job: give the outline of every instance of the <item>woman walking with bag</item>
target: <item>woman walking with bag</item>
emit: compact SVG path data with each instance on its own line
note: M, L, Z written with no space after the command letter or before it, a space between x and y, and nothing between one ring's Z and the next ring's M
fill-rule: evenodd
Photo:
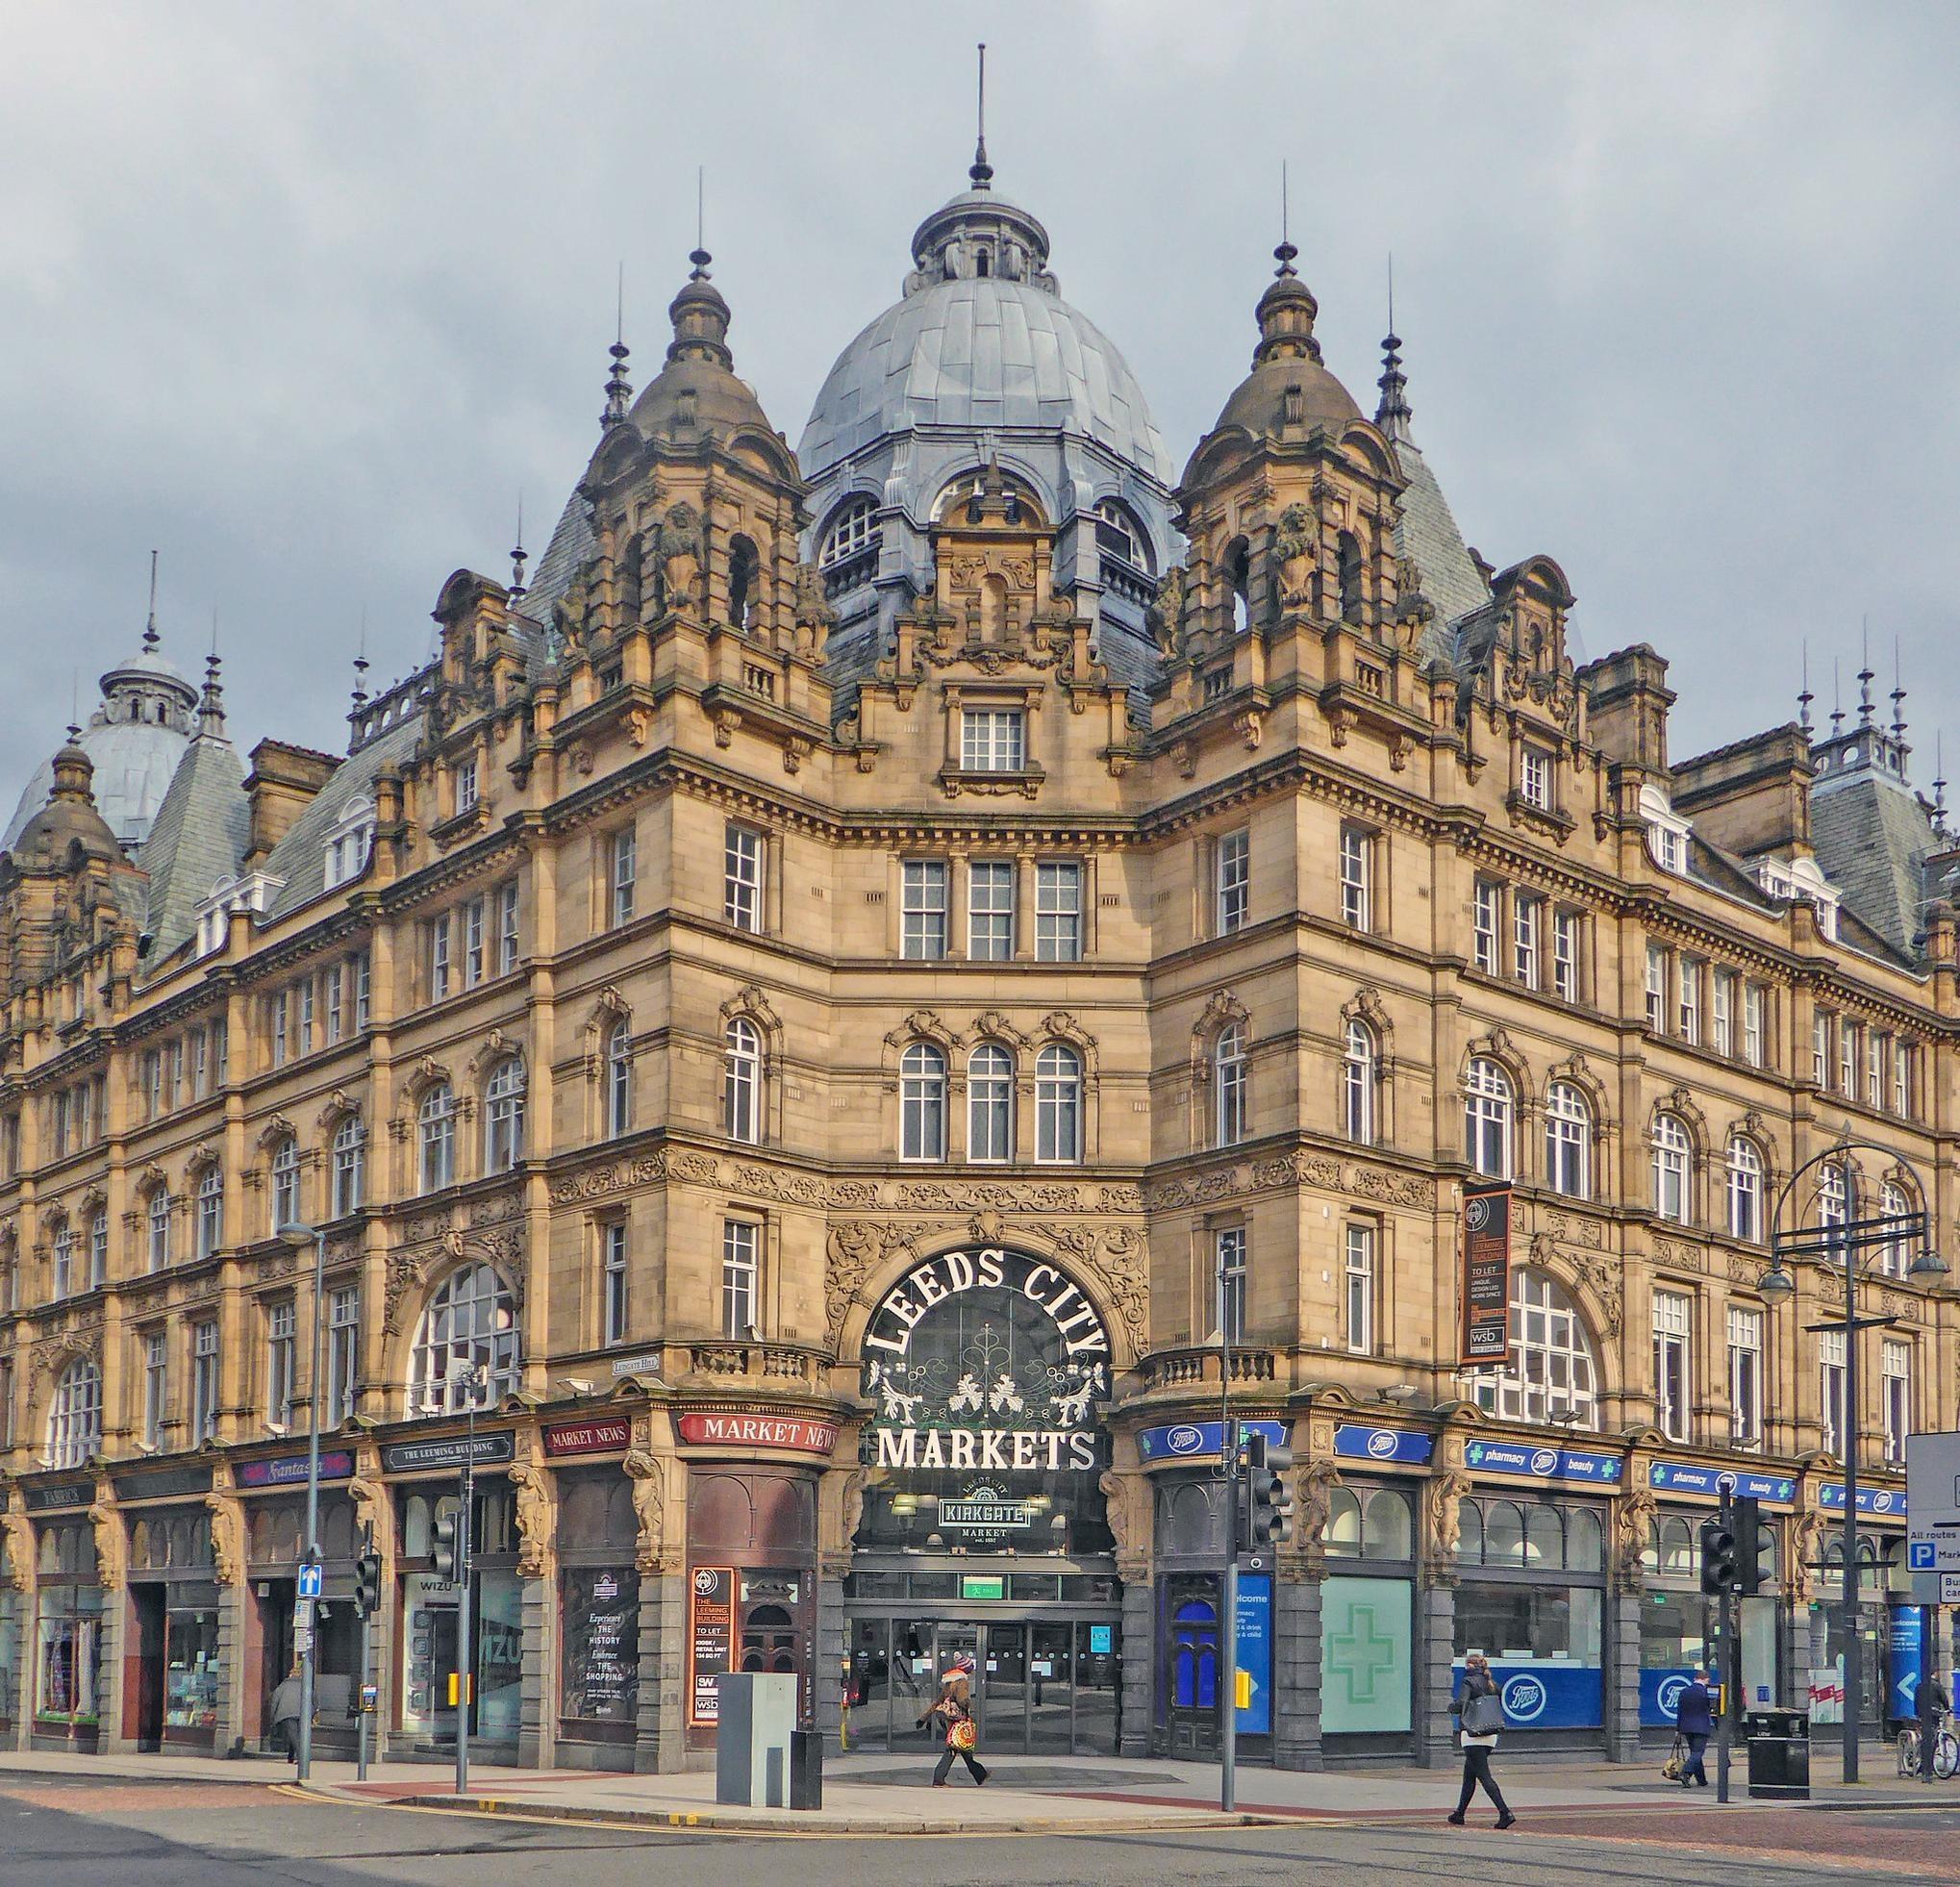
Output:
M1516 1822L1493 1775L1490 1763L1504 1718L1498 1688L1485 1656L1473 1652L1467 1657L1465 1677L1449 1708L1459 1720L1460 1740L1464 1754L1464 1772L1459 1804L1447 1819L1453 1825L1465 1825L1466 1812L1479 1783L1499 1813L1496 1829L1510 1828Z
M939 1696L931 1709L917 1721L917 1727L924 1728L929 1723L938 1724L945 1739L932 1780L932 1787L945 1786L955 1756L963 1760L976 1786L985 1785L989 1773L973 1754L976 1744L976 1723L970 1706L970 1677L974 1668L972 1659L962 1654L944 1674Z

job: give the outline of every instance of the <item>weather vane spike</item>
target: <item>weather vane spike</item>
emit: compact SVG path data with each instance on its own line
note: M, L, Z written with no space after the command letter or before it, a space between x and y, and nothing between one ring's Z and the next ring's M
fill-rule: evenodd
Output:
M156 619L156 608L159 552L153 547L151 554L148 616L143 639L145 650L154 650L160 642Z
M1276 277L1292 276L1296 272L1292 265L1298 250L1290 240L1290 212L1287 161L1282 159L1282 239L1272 252L1279 265L1274 272Z
M523 546L523 494L520 487L517 496L517 513L515 541L511 553L513 572L509 592L511 602L514 608L525 595L524 571L527 556Z
M1895 686L1889 697L1893 704L1894 716L1891 730L1896 740L1902 741L1906 731L1902 709L1906 694L1902 685L1902 670L1899 636L1895 635Z
M1807 733L1812 729L1811 705L1816 697L1810 689L1808 679L1808 645L1806 638L1802 644L1801 661L1802 686L1798 696L1800 727Z
M709 273L707 265L713 259L705 247L705 165L697 165L697 238L695 249L688 257L692 266L690 280L707 280Z
M616 295L616 340L609 351L612 365L606 386L606 404L601 416L602 430L609 429L626 418L633 390L626 374L626 365L630 352L623 340L623 260L618 263Z
M979 42L977 49L977 80L976 142L974 162L969 168L969 179L974 189L989 189L993 172L987 156L985 141L985 69L986 42Z

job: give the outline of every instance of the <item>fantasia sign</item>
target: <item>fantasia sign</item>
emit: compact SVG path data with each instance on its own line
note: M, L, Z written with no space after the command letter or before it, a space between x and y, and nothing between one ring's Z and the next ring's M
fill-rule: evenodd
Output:
M1093 1303L1057 1268L1031 1253L993 1246L942 1253L915 1267L880 1300L864 1334L864 1394L876 1399L879 1412L867 1431L867 1456L876 1467L999 1473L1095 1471L1105 1459L1101 1433L1091 1413L1109 1394L1112 1361L1108 1334Z

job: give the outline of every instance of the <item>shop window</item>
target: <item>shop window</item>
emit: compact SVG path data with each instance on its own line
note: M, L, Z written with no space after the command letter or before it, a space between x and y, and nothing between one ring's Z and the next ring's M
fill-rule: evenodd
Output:
M1405 1561L1413 1558L1413 1513L1409 1498L1398 1491L1381 1488L1369 1496L1363 1518L1362 1557L1372 1560Z
M1329 1556L1358 1558L1362 1556L1362 1518L1360 1502L1354 1492L1344 1488L1336 1488L1331 1492L1329 1513L1324 1534L1325 1550Z
M1523 1567L1526 1563L1524 1521L1521 1510L1512 1502L1496 1501L1486 1507L1484 1564L1495 1567Z
M1549 1506L1536 1506L1528 1511L1526 1526L1525 1564L1543 1570L1560 1567L1564 1562L1564 1537L1559 1513Z
M1471 1564L1482 1563L1485 1547L1485 1536L1482 1508L1474 1499L1465 1498L1459 1501L1459 1526L1457 1552L1459 1560Z

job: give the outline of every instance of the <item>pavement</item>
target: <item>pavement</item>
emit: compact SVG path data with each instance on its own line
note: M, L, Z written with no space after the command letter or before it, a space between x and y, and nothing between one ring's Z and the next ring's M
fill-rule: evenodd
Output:
M1217 1764L1139 1758L997 1757L984 1789L963 1776L934 1792L924 1762L880 1751L831 1757L826 1764L823 1808L807 1812L716 1803L713 1772L644 1775L473 1766L468 1796L457 1797L450 1770L427 1765L376 1764L364 1783L348 1763L315 1763L309 1791L323 1799L584 1824L776 1835L1112 1834L1245 1826L1436 1825L1456 1803L1458 1771L1385 1765L1315 1772L1241 1768L1236 1813L1219 1812ZM1731 1804L1722 1811L1713 1790L1683 1790L1659 1777L1660 1755L1628 1765L1517 1759L1497 1766L1500 1783L1522 1824L1613 1834L1652 1825L1654 1808L1666 1805L1671 1823L1717 1831L1705 1818L1719 1811L1763 1832L1802 1825L1820 1811L1960 1811L1960 1784L1928 1786L1897 1779L1890 1749L1872 1745L1864 1761L1865 1781L1847 1788L1838 1780L1837 1751L1820 1746L1813 1753L1814 1799L1808 1804L1752 1802L1738 1763ZM0 1774L257 1787L290 1784L293 1773L284 1762L153 1755L89 1756L29 1752L0 1754Z

